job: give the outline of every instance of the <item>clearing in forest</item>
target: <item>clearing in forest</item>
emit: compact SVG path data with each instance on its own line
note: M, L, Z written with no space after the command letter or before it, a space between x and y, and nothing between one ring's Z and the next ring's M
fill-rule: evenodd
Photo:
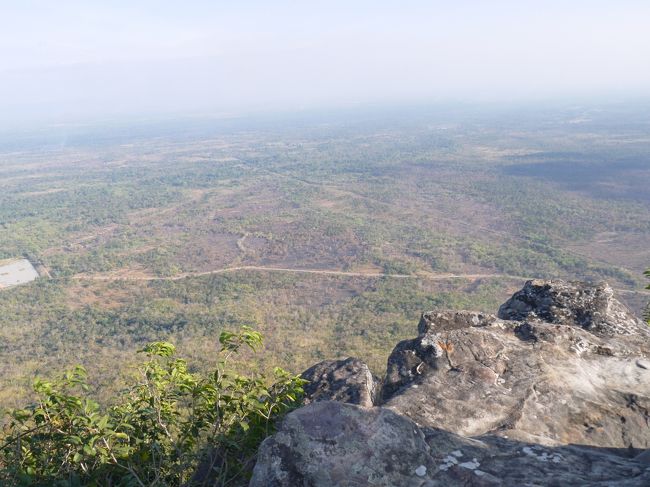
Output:
M32 281L39 277L39 275L29 260L25 259L10 259L6 260L0 260L0 289L13 286L27 283Z

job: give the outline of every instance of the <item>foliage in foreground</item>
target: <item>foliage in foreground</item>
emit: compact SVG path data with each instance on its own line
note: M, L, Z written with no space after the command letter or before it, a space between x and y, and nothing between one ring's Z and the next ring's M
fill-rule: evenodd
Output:
M31 407L9 411L0 446L0 485L41 486L70 486L85 485L100 486L241 485L247 481L258 444L272 432L276 419L299 404L304 380L276 367L272 379L256 374L241 375L234 371L230 359L245 346L257 351L262 343L262 334L245 327L238 333L222 332L220 358L216 371L206 376L190 372L185 361L175 357L175 346L166 342L154 342L141 350L148 358L139 368L139 380L118 398L114 406L104 410L87 395L86 371L79 366L57 381L34 380L34 390L38 399Z

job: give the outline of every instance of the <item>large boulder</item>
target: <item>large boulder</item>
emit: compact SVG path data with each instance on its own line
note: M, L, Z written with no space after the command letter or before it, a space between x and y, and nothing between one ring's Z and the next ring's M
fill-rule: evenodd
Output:
M424 426L440 428L462 435L478 435L494 432L513 438L547 444L568 444L606 445L619 448L650 448L650 364L647 359L650 343L647 325L635 317L613 297L611 288L605 284L586 284L536 280L529 282L500 308L499 318L486 314L450 311L425 313L420 321L417 338L400 342L390 356L382 394L384 405Z
M605 449L569 446L552 447L520 442L491 435L475 438L467 438L439 429L421 428L413 422L387 409L379 407L371 409L335 402L318 402L295 411L286 417L277 433L262 443L250 487L361 487L365 486L400 487L494 486L585 485L644 487L650 484L650 465Z
M415 339L401 342L390 355L383 393L383 405L409 417L421 425L440 428L462 435L479 435L494 431L512 438L548 444L569 444L606 445L619 448L650 448L650 363L646 358L648 348L627 334L602 338L579 327L533 321L506 321L492 316L473 313L445 312L424 314L420 327L420 335Z
M354 358L349 358L342 360L329 360L318 363L305 371L300 377L309 381L304 387L305 393L305 404L318 401L329 400L334 400L367 407L373 406L378 392L378 381L373 375L367 365L358 359Z
M650 338L650 331L647 326L614 297L614 290L606 283L588 285L578 282L568 282L560 280L532 280L527 282L521 290L516 293L499 308L499 317L508 320L539 320L549 323L580 327L598 336L635 335L640 334Z
M650 485L650 335L648 327L613 297L613 291L605 284L592 284L532 280L499 309L499 316L465 311L439 311L422 314L416 338L399 343L388 359L386 376L373 409L327 402L313 404L290 414L277 435L263 443L252 486L399 485ZM309 393L310 400L335 399L360 403L358 392L370 382L362 362L348 368L344 362L326 362L309 370L315 389Z
M389 487L396 486L422 486L423 470L430 471L434 468L424 434L412 421L389 410L381 408L367 408L336 402L317 402L292 412L285 418L279 431L261 444L250 487L307 487L361 486L372 485Z

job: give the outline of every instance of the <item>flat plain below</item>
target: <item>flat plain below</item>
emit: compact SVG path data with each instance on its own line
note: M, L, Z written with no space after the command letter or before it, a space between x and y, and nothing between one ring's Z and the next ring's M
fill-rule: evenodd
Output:
M491 313L529 277L608 280L638 314L648 301L643 272L650 263L650 172L647 106L609 110L578 107L507 112L416 110L388 114L315 116L274 122L178 121L173 131L167 126L65 128L65 140L56 129L44 140L25 137L12 144L0 144L0 259L28 256L51 276L0 291L0 406L19 403L27 394L33 375L54 374L78 362L89 367L92 381L109 399L146 341L166 339L175 342L196 368L213 366L219 331L244 324L256 327L266 335L266 355L256 363L262 368L273 363L298 372L320 359L358 355L380 372L394 342L414 335L419 314L432 308L475 309Z

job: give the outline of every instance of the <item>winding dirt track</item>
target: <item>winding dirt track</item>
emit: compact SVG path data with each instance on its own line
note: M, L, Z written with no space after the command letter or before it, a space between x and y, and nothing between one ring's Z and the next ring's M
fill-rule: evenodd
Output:
M475 274L429 273L421 273L409 275L399 274L364 272L352 272L336 270L314 269L303 269L245 265L223 268L209 271L189 272L166 277L100 274L88 275L81 274L60 278L53 278L53 280L63 280L67 279L78 280L109 281L176 281L194 277L223 274L240 271L254 271L339 276L369 278L387 278L434 281L452 279L466 279L497 278L521 281L533 279L529 277L497 273ZM249 162L241 159L235 159L243 164L265 172L269 174L300 182L308 185L322 187L326 189L335 189L339 192L346 193L351 196L364 199L385 205L386 202L368 196L364 194L342 188L332 187L265 168L256 167ZM529 238L490 228L478 226L456 220L439 217L441 219L476 229L480 229L497 235L528 242ZM237 242L237 247L242 253L246 252L245 241L249 234L245 232ZM624 293L650 295L648 291L628 289L615 289L615 291ZM572 255L579 255L572 252L566 251ZM594 259L595 262L608 263Z
M55 280L60 279L114 281L158 281L162 280L173 281L196 277L242 271L258 271L326 275L354 277L377 278L440 280L459 278L475 279L482 278L504 278L522 280L530 279L525 277L502 274L439 274L425 273L409 275L366 272L351 272L335 270L311 269L303 269L257 266L238 266L200 272L189 272L167 277L149 276L130 276L108 275L84 275L80 274L62 278L55 278Z
M322 275L369 278L388 278L436 281L438 280L459 279L499 278L522 281L533 279L529 277L495 273L478 274L424 273L410 275L366 272L352 272L336 270L312 269L304 269L256 266L249 265L247 266L236 266L209 271L184 273L173 276L164 277L152 276L130 276L108 275L77 275L60 278L53 278L53 280L63 280L67 279L76 280L109 281L176 281L194 277L223 274L240 271L254 271ZM615 292L650 295L648 291L628 289L620 289L614 288Z
M433 281L448 279L476 279L492 277L498 277L510 279L531 279L526 277L501 274L387 274L380 272L353 272L319 269L294 269L283 267L268 267L252 265L243 265L245 266L227 267L211 271L197 272L186 272L173 276L164 277L152 276L127 276L94 274L94 275L79 274L65 278L54 278L58 279L70 279L87 281L177 281L191 277L208 276L214 274L225 274L231 272L244 271L287 272L297 274L317 274L329 276L368 277L388 277L398 279L423 279Z

